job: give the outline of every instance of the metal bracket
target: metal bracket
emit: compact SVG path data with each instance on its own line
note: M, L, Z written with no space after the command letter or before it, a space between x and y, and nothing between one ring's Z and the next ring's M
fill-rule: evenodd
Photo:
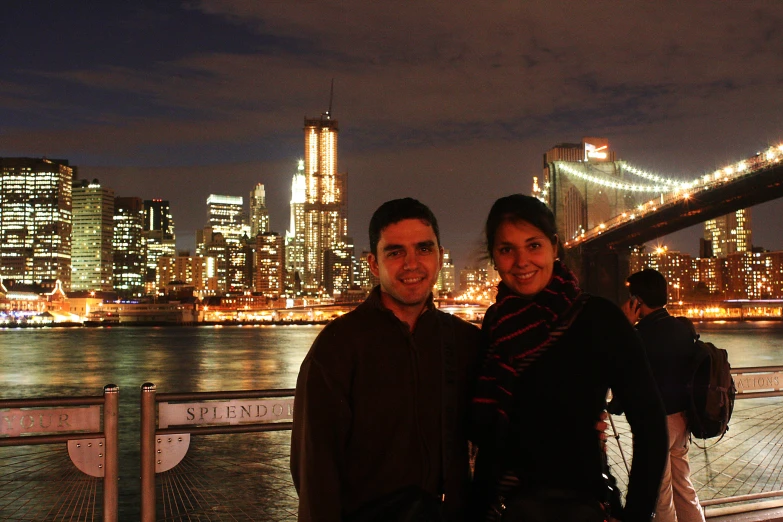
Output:
M104 477L105 449L105 438L97 438L93 439L69 440L67 444L69 456L74 465L81 471L86 474L95 477Z
M156 435L155 466L156 473L161 473L170 470L179 464L185 456L189 448L190 440L190 433L183 433L185 434Z

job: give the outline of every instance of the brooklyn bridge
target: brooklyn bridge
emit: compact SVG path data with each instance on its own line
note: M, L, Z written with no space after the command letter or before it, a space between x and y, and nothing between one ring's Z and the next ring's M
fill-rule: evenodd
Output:
M566 251L569 265L578 271L583 288L594 294L602 295L619 303L625 295L624 280L628 273L631 248L702 222L783 196L783 144L772 146L745 159L693 179L684 179L678 175L665 176L649 172L619 160L615 161L605 140L586 137L576 155L572 152L565 154L556 148L545 156L544 180L541 186L536 182L533 192L553 209ZM557 159L566 156L567 160Z

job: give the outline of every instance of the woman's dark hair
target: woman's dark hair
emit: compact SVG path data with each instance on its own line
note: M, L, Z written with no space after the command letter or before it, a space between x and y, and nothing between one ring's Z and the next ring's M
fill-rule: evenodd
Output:
M554 215L547 205L535 197L519 194L513 194L496 200L489 213L485 227L486 247L490 259L492 259L492 252L497 231L502 223L524 221L541 230L552 243L558 245L557 250L558 257L562 258L564 253L562 245L558 241Z

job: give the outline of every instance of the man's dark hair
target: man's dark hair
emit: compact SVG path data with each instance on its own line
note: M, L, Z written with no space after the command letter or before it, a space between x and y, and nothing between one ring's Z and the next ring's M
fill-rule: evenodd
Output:
M650 308L658 308L666 305L668 300L667 282L664 276L659 272L653 269L646 269L630 275L627 279L630 294L637 297Z
M428 207L417 200L412 198L403 198L385 202L374 213L370 221L369 228L370 250L374 255L377 255L377 247L383 229L390 225L406 219L418 219L423 221L430 225L435 233L438 244L440 247L440 237L438 223L433 213Z
M491 209L485 225L485 235L487 252L491 260L497 230L504 222L527 222L542 231L552 244L556 244L558 239L554 215L549 207L537 198L521 194L513 194L496 200ZM564 255L563 245L558 243L557 254L561 259Z

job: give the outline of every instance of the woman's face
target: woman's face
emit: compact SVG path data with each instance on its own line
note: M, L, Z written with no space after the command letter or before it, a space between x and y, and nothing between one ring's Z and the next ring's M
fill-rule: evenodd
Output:
M495 266L499 273L502 281L513 291L522 296L531 297L535 295L546 287L551 279L553 272L553 267L556 256L556 241L554 245L541 230L525 221L504 221L497 229L492 250L492 255Z

